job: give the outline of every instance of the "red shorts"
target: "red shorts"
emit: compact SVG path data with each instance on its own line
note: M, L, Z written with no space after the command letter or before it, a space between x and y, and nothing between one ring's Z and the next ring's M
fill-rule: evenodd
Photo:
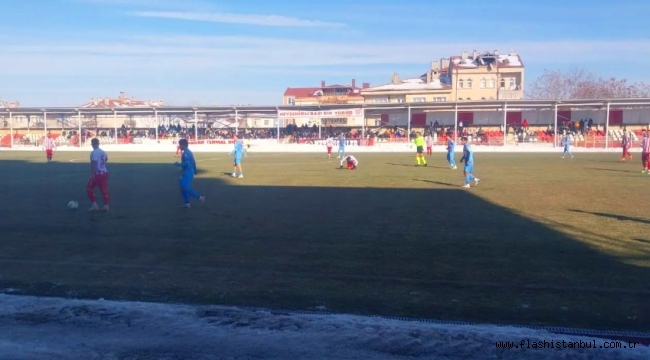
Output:
M51 149L47 149L49 150L45 150L47 156L52 156L53 154L53 150Z
M355 168L354 163L352 162L347 162L347 169L351 170Z
M106 189L108 185L108 181L109 175L108 173L103 173L101 174L96 174L89 179L87 186L89 188L93 188L97 187L101 188Z
M330 154L331 154L332 151L332 147L327 147L327 153Z

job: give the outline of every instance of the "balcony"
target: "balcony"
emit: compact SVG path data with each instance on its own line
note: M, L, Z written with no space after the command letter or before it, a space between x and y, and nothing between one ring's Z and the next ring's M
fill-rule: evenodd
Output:
M523 91L519 90L499 90L498 96L498 100L518 100L523 99Z
M319 104L339 104L356 103L358 102L363 103L363 101L362 100L356 101L351 101L349 97L347 95L343 96L323 96L318 99Z

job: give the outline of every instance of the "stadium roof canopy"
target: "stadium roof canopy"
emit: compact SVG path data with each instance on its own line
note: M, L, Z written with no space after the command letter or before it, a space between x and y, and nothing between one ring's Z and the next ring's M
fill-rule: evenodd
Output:
M56 107L24 107L0 109L0 113L20 115L21 114L78 114L82 115L103 114L152 114L156 113L163 114L223 113L238 112L243 115L253 113L259 114L263 113L270 114L280 111L318 111L359 108L375 113L394 110L408 109L425 111L430 110L472 110L491 109L495 110L504 108L513 109L536 109L567 108L604 108L608 106L615 108L638 107L650 107L650 98L629 98L625 99L597 99L575 100L513 100L479 101L415 103L361 104L297 105L265 106L222 106L200 107L175 107L171 106L151 107L140 106L132 108L125 107L113 108Z

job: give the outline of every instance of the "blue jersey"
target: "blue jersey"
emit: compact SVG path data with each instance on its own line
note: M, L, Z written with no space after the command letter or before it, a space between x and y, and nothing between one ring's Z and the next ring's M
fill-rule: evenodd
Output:
M241 159L242 155L246 152L245 147L242 141L241 140L237 140L234 145L234 149L232 150L231 155L234 154L235 158L240 159Z
M341 136L339 139L339 148L344 148L345 146L345 144L346 140L344 136Z
M474 160L473 159L473 151L470 144L465 144L463 148L463 158L462 158L466 165L473 165Z
M195 159L192 152L188 149L187 149L182 153L180 166L182 169L183 175L195 175L197 172L197 168Z
M569 138L564 138L562 143L564 147L564 149L567 149L568 150L570 146L570 142Z
M449 139L447 149L448 153L452 153L455 152L455 145L456 145L454 141Z

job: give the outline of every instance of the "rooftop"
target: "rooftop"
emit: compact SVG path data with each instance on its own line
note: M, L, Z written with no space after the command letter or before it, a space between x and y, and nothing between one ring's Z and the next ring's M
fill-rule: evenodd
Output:
M19 102L14 102L0 101L0 109L6 109L17 108L21 105L20 104Z
M402 79L402 80L397 79L397 74L394 74L393 80L391 83L374 87L363 89L363 93L378 91L388 91L411 90L441 90L450 88L451 86L441 83L440 79L432 79L428 83L427 80L426 75L422 77Z
M500 54L496 49L493 53L488 52L480 53L476 51L470 54L464 50L461 56L453 56L450 58L451 66L455 69L471 69L478 68L482 66L486 66L490 69L495 68L520 68L524 66L520 56L516 52L512 51L507 54ZM438 64L439 67L443 67L447 64Z
M327 90L342 89L348 90L347 96L360 96L361 90L364 89L369 88L370 84L368 83L363 83L361 87L357 87L355 79L352 79L351 85L341 85L337 84L331 85L326 85L326 81L322 81L320 87L315 87L293 88L290 87L285 90L284 96L289 96L298 98L315 97L326 95Z
M163 101L145 101L134 98L127 98L123 92L121 92L118 98L113 99L111 98L98 98L90 99L89 102L81 106L83 108L119 108L154 107L160 107L164 106Z

